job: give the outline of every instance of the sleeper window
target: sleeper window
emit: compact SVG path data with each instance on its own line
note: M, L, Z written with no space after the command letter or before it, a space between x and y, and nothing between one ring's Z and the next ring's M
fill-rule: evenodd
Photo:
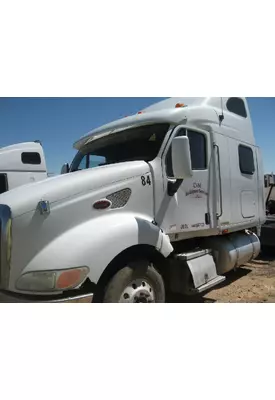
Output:
M247 114L244 101L240 98L235 97L229 98L227 102L227 110L239 116L246 118L247 116Z
M253 152L251 148L247 146L241 145L239 147L239 160L240 170L242 174L251 175L253 175L255 171L255 167L254 160Z
M28 164L37 165L41 164L41 158L39 153L33 152L25 152L21 154L21 159L23 164Z

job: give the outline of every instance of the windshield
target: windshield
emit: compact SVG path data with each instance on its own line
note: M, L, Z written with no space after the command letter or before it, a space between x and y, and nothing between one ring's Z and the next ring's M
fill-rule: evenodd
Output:
M141 160L148 162L157 157L164 139L169 128L169 124L153 124L155 125L150 125L132 128L101 138L85 146L83 150L79 151L72 163L71 172L89 168L94 168L99 166L123 162Z

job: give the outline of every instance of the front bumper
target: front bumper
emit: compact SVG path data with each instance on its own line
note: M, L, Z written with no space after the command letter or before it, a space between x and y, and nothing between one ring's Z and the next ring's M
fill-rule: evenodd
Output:
M93 293L84 293L80 294L72 293L71 294L67 293L67 295L62 295L54 297L50 296L29 296L3 290L0 290L0 303L91 303L93 300Z

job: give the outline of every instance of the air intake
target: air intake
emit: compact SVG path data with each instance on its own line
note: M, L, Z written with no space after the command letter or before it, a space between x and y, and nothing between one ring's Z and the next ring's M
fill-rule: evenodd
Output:
M107 196L106 199L110 201L111 201L112 204L111 209L115 209L124 207L127 203L128 202L131 195L131 189L127 188L113 193Z

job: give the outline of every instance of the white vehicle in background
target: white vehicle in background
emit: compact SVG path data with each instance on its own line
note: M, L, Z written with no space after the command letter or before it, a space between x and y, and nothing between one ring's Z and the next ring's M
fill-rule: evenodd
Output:
M242 265L256 257L260 251L260 229L265 220L264 179L260 149L256 146L247 102L245 98L171 98L152 106L140 113L111 123L96 129L75 143L78 152L70 167L64 166L62 175L15 189L0 196L1 246L0 284L4 298L25 301L62 301L82 299L97 302L164 302L166 292L190 294L201 293L224 281L227 272Z
M36 182L47 178L47 174L46 163L43 149L40 142L28 142L26 143L21 143L1 148L0 149L0 194L20 186L30 183Z

